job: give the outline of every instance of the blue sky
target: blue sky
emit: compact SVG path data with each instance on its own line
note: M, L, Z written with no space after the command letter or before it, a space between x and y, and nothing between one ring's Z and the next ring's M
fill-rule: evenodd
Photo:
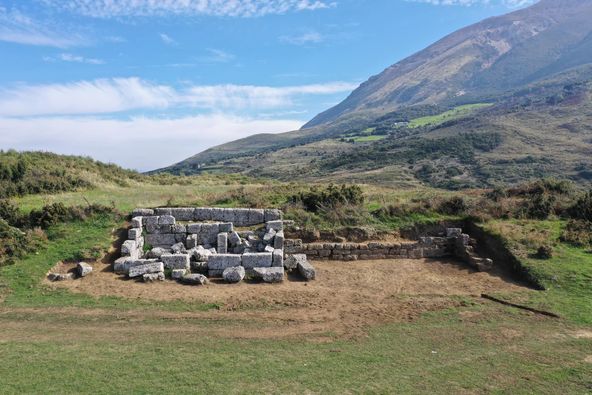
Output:
M148 170L174 163L214 145L260 132L276 133L297 129L316 114L339 102L364 80L459 28L491 16L502 14L531 3L527 0L128 0L0 0L0 149L39 150L82 155L140 170Z

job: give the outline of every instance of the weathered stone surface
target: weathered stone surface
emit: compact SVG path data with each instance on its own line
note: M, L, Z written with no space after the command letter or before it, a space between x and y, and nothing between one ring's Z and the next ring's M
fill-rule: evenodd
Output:
M188 254L162 254L161 259L165 268L170 269L183 269L190 270L190 258Z
M301 262L307 262L307 256L304 254L295 254L291 255L288 255L284 261L284 267L288 270L295 270L298 268L298 264Z
M249 226L251 225L249 221L249 214L250 210L248 209L235 209L234 212L234 225L240 227L245 226Z
M79 262L77 265L77 272L80 277L84 277L88 275L93 272L93 267L87 263L83 262Z
M193 208L171 208L170 215L174 217L177 221L190 221L194 220L194 215L195 209Z
M282 249L277 249L273 251L272 267L284 267L284 254Z
M175 218L171 215L161 215L160 217L159 215L158 225L175 225L176 223L176 222Z
M228 250L228 234L226 233L219 233L217 237L217 250L218 254L227 254Z
M128 230L128 239L131 240L136 240L142 236L142 230L139 228L133 228Z
M158 259L164 254L166 254L170 252L170 251L164 248L159 247L155 247L146 254L146 258L151 259Z
M130 278L134 278L142 276L145 274L164 272L164 266L162 262L157 262L153 263L149 263L142 265L130 267L128 275Z
M196 262L193 261L190 263L191 269L194 272L205 274L209 273L208 272L208 267L207 262Z
M298 259L297 267L299 272L306 281L310 281L315 279L316 276L316 272L313 266L309 263L307 259L300 259L299 261Z
M279 220L280 221L272 221L266 222L266 228L269 232L269 230L273 230L277 232L283 231L283 221Z
M242 266L248 270L260 267L261 268L268 267L272 267L273 257L273 253L246 253L242 255Z
M143 281L148 283L151 282L161 281L165 281L165 275L163 272L160 272L156 273L151 273L145 274L141 277L143 277Z
M172 246L171 249L174 254L183 254L187 253L187 251L184 244L182 243L177 243Z
M272 253L276 250L275 249L273 246L269 245L270 246L265 246L264 248L264 252Z
M462 229L460 228L447 228L446 231L446 236L449 237L460 237L462 233Z
M199 236L200 244L205 245L209 244L210 245L217 245L217 237L220 232L219 229L219 223L213 224L202 224L200 230Z
M241 282L244 278L246 274L244 267L240 266L236 267L231 267L224 270L222 276L225 281L229 283L237 283Z
M266 243L271 243L277 233L274 229L268 229L266 233L265 233L263 237L263 241Z
M140 255L140 252L138 242L135 240L127 240L122 244L121 251L122 256L128 256L134 259L138 259Z
M282 231L278 232L277 232L274 238L274 248L277 249L283 249L284 247L285 239L284 232Z
M201 274L188 274L184 276L179 280L179 281L185 284L192 285L204 285L208 283L208 281L207 277Z
M180 233L185 234L187 233L187 229L186 225L180 224L176 224L171 226L172 233Z
M228 239L230 245L234 246L238 246L242 244L241 238L240 237L238 233L234 231L233 231L229 234Z
M154 211L155 215L159 216L164 215L171 215L171 208L155 208Z
M185 269L174 269L173 271L172 269L171 277L176 280L178 280L185 276L187 274L187 270Z
M213 278L222 277L224 270L214 269L210 269L212 270L208 270L208 276L209 278Z
M271 267L269 268L254 268L252 271L254 277L262 280L267 283L278 283L284 281L284 272L283 268L275 267Z
M232 232L234 229L233 223L229 222L230 223L220 223L219 226L219 232L224 233Z
M207 262L212 253L210 250L208 250L201 246L199 246L195 248L190 250L189 252L193 259L199 262Z
M137 217L132 218L131 223L131 227L141 229L143 225L143 217L139 216Z
M147 209L137 208L132 211L132 217L136 217L153 216L154 214L154 210L150 209Z
M200 223L190 223L192 224L188 224L186 228L187 233L196 235L200 233L202 224Z
M176 238L174 234L149 234L145 236L145 239L147 243L153 246L161 246L166 245L171 246L175 244L176 244Z
M241 266L242 257L240 255L228 254L217 254L215 255L211 255L208 260L208 270L223 270L229 267Z
M143 217L143 224L145 227L152 226L158 226L158 221L159 217L157 216L149 216L147 217Z
M61 281L74 280L75 278L75 274L73 273L64 273L66 274L58 273L49 273L47 277L49 281L55 282L57 281Z
M276 209L268 209L264 210L264 221L267 222L273 221L277 221L282 219L282 213L280 210Z
M264 210L260 209L249 209L248 216L248 221L247 226L257 225L265 222L265 219Z

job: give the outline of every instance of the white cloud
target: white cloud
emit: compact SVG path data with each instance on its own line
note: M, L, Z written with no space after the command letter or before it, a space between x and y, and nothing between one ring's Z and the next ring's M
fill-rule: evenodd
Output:
M325 0L164 0L160 1L154 0L121 0L117 1L109 0L98 1L94 0L44 0L45 3L51 6L87 16L102 18L144 16L184 15L189 16L203 15L216 16L245 17L254 17L272 14L284 14L288 12L331 8L336 6L336 2L329 2Z
M530 5L536 2L538 0L405 0L411 2L415 2L426 3L434 5L455 6L469 6L478 5L497 4L501 4L506 6L512 8Z
M309 32L298 35L288 36L282 36L278 39L282 42L294 45L303 45L316 44L320 43L324 41L324 37L320 33L312 31L314 32Z
M180 89L165 85L158 85L136 78L120 78L77 82L66 84L32 85L21 85L6 89L0 89L0 116L30 116L76 114L102 114L144 109L158 109L186 107L214 110L227 109L262 109L277 108L290 105L295 97L303 95L327 95L350 91L356 88L357 84L342 82L296 86L278 87L239 85L188 86Z
M67 62L82 63L96 65L101 65L106 63L103 60L94 58L88 58L81 56L68 53L63 53L56 57L43 57L44 60L48 62L62 61Z
M179 44L172 38L168 35L163 33L160 33L159 35L161 39L165 44L173 46L175 46Z
M0 117L0 147L7 149L50 151L63 154L87 155L102 161L116 163L125 167L146 171L170 165L193 155L212 146L258 133L275 133L296 130L302 126L302 121L289 119L277 120L256 119L220 114L207 115L172 119L136 118L127 121L90 117L58 117L25 119L7 118Z
M210 49L205 50L207 51L207 55L198 58L199 61L203 63L227 63L232 61L235 59L235 55L219 49Z
M0 41L26 45L55 47L60 48L67 48L75 46L84 45L86 40L74 33L70 32L63 32L59 29L46 23L42 23L31 18L22 13L17 10L8 10L0 5Z

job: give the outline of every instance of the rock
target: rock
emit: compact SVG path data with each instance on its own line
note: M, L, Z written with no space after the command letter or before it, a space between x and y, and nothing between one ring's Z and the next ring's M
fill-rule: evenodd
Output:
M227 254L228 250L228 234L226 233L219 233L217 236L217 250L218 254Z
M154 216L154 210L150 209L135 208L132 213L132 217L139 217L150 216Z
M175 225L176 223L176 222L175 218L171 215L161 215L158 220L158 225Z
M208 283L208 281L207 277L201 274L188 274L181 278L180 281L181 282L185 284L192 285L204 285Z
M252 271L254 277L262 280L267 283L278 283L284 281L284 272L283 268L275 267L271 267L269 268L254 268Z
M212 220L211 212L211 208L196 208L195 210L194 208L193 220L196 221L207 221Z
M140 266L150 263L155 263L159 261L156 259L132 259L129 257L122 257L115 261L114 266L114 272L121 274L128 274L131 267Z
M161 216L166 215L170 216L171 214L171 208L158 208L154 209L155 216Z
M263 252L269 253L273 253L275 250L273 246L265 246Z
M174 224L176 225L172 225L172 233L183 233L183 234L187 233L187 226L182 224Z
M64 274L60 273L49 273L47 277L49 281L55 282L60 281L74 280L76 278L75 277L74 273L68 273Z
M284 267L289 271L297 269L300 262L307 262L307 256L304 254L295 254L291 255L288 255L284 261Z
M283 231L283 221L279 220L275 220L277 221L272 221L266 222L266 228L269 232L269 230L273 230L277 232Z
M244 225L247 226L251 226L261 224L265 222L265 214L264 210L260 209L249 209L248 213L248 217L247 224Z
M274 229L270 229L264 234L263 239L263 241L268 244L272 242L274 238L277 233Z
M224 233L232 232L234 229L233 223L231 222L227 222L229 223L220 223L219 226L219 232Z
M145 238L147 243L153 246L171 246L177 243L176 238L174 234L148 234Z
M142 265L130 267L128 275L130 278L134 278L142 276L145 274L149 274L153 273L164 272L164 264L161 262L157 262L153 263L149 263Z
M128 256L135 259L138 259L140 254L138 242L135 240L127 240L122 244L121 251L122 256Z
M163 254L160 259L161 259L163 263L165 268L170 269L183 269L190 270L190 258L188 254Z
M447 228L446 231L446 236L449 237L460 237L462 233L462 229L460 228Z
M184 244L182 243L177 243L172 246L171 249L174 254L183 254L187 253L187 251Z
M192 223L188 225L187 224L186 229L187 233L194 235L200 234L201 232L201 223Z
M208 270L223 270L230 267L234 267L241 266L242 258L240 255L228 254L217 254L209 257L208 262Z
M206 250L203 246L197 246L197 247L190 250L189 252L190 254L196 261L201 262L207 262L212 253L210 250Z
M146 257L149 259L160 259L160 257L164 254L166 254L170 252L166 249L159 247L155 247L146 254Z
M282 231L278 232L277 232L274 238L274 243L273 245L275 249L283 249L284 247L285 239L284 232Z
M238 233L234 231L229 234L228 239L229 243L234 247L239 246L242 244L242 241Z
M241 282L244 278L246 273L244 267L240 266L236 267L231 267L224 270L222 276L225 281L229 283L237 283Z
M139 239L142 235L142 229L138 228L133 228L128 230L128 239L131 240L135 240Z
M267 222L277 221L282 219L282 213L280 210L276 209L267 209L265 210L264 211L264 221Z
M195 210L194 208L171 208L170 211L170 215L174 217L177 221L190 221L194 220L194 216Z
M160 272L156 273L152 273L142 275L144 283L145 282L150 282L161 281L165 281L165 276L164 272Z
M242 255L242 266L248 270L256 268L271 267L273 261L273 257L272 253L246 253Z
M272 264L273 267L279 267L283 268L284 266L284 253L282 249L277 249L273 251Z
M139 216L137 217L132 218L131 223L132 228L136 228L141 229L143 225L142 224L143 221L142 220L143 217Z
M173 271L172 269L171 277L176 280L178 280L185 276L187 274L187 270L185 269L174 269Z
M302 276L306 281L310 281L315 279L316 275L316 272L313 266L309 263L307 259L299 259L297 265L298 270Z
M224 270L212 269L213 270L208 270L208 277L211 278L217 278L222 276L225 269Z
M93 267L90 265L84 262L79 262L77 265L77 270L78 274L80 277L84 277L88 275L93 272Z
M207 262L192 262L190 263L191 269L192 271L203 274L208 273L208 266Z

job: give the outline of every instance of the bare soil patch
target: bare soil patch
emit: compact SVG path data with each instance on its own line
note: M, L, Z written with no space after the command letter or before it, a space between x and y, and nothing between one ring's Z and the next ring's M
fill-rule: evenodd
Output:
M117 296L125 298L161 301L181 300L191 302L215 303L222 306L220 310L197 313L163 312L157 316L170 321L196 319L211 323L208 330L210 334L234 337L284 337L317 334L321 340L326 334L353 336L363 335L368 327L380 323L411 320L426 312L457 306L461 300L450 296L466 296L477 297L484 292L526 292L527 289L498 273L478 273L455 261L414 260L381 260L350 262L313 262L317 271L317 280L309 283L303 282L296 276L291 276L282 284L243 283L231 285L215 280L205 287L184 286L172 281L150 284L125 279L112 273L109 265L98 262L94 264L95 272L83 279L58 283L45 282L48 287L63 287L72 291L97 296ZM75 264L64 263L55 268L61 272L72 270ZM258 330L240 330L246 326ZM176 331L174 324L169 330Z

